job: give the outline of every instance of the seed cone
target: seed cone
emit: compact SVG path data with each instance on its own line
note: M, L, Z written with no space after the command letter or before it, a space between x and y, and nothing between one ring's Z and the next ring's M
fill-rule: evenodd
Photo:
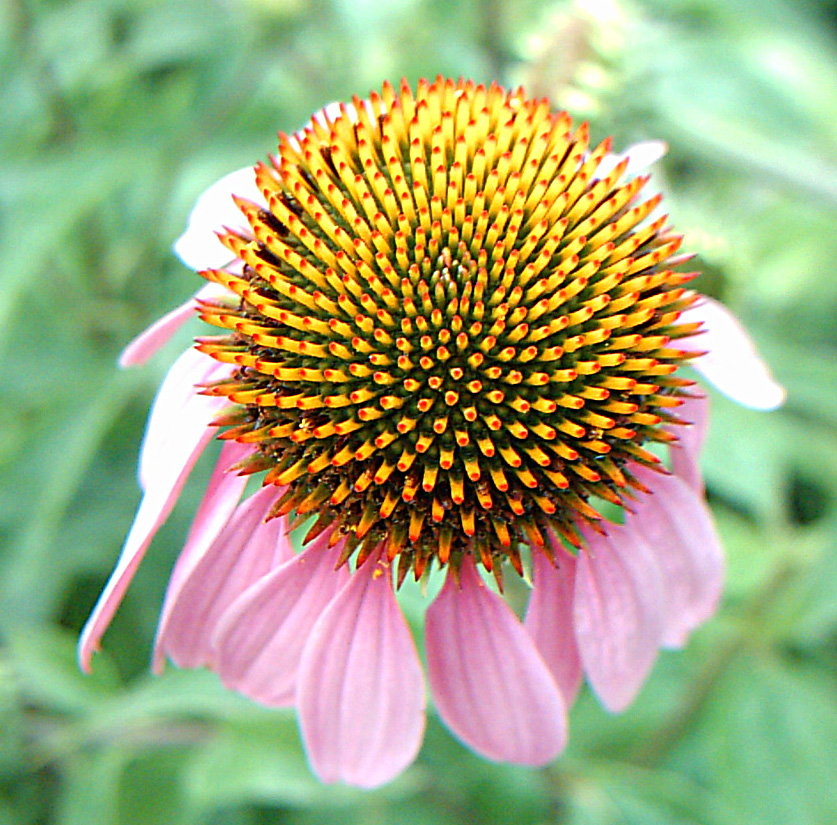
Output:
M332 542L347 536L342 561L359 549L359 562L383 541L391 558L399 557L399 582L410 568L418 578L430 560L455 564L468 551L499 576L504 558L520 569L518 547L524 540L542 547L547 529L577 544L579 524L598 524L597 499L622 504L635 485L628 464L656 465L644 443L674 440L660 425L678 421L671 413L688 382L671 375L689 355L671 343L696 329L676 321L694 297L683 286L694 274L671 271L681 240L660 220L645 221L660 199L638 200L645 176L623 180L627 161L596 177L611 143L589 149L586 124L573 131L566 113L551 114L546 100L527 100L522 93L439 79L412 92L405 83L342 109L333 120L313 120L301 136L280 136L279 156L255 169L269 208L238 200L252 230L252 239L227 231L221 239L243 263L242 274L210 269L203 276L231 290L231 301L202 301L201 317L229 334L199 340L201 351L238 367L232 378L205 389L235 404L218 422L229 427L222 436L257 445L243 472L267 471L264 482L281 487L274 513L318 516L305 540L333 525Z

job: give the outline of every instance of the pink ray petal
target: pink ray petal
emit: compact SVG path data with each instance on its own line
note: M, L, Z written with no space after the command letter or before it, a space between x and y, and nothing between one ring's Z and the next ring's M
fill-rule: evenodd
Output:
M640 496L635 512L627 516L628 525L638 530L655 555L667 584L668 600L666 621L662 638L663 646L682 647L691 631L715 613L722 592L724 575L724 556L709 510L701 499L683 480L675 476L664 477L642 468L631 469L641 482L653 490L652 494Z
M188 578L195 566L227 523L238 504L248 481L248 477L228 469L253 451L253 446L228 440L224 445L200 505L193 521L185 544L175 563L168 585L166 596L158 625L154 647L153 666L154 673L161 673L164 667L165 655L161 645L161 637L170 617L171 610L184 581Z
M571 706L575 700L582 681L581 663L575 638L572 609L575 580L576 559L561 546L556 538L552 543L556 558L556 568L543 552L533 547L534 585L525 617L524 626L534 642L541 656L549 668L564 698L567 707Z
M277 498L277 489L269 485L262 488L238 506L230 519L209 547L197 561L174 593L167 594L168 614L159 634L159 648L180 667L196 667L213 664L214 659L211 638L219 619L236 598L271 569L277 542L285 540L281 533L287 526L284 519L276 518L264 521Z
M261 205L266 205L264 196L256 185L254 167L247 167L226 175L208 188L198 199L189 217L187 229L174 244L174 250L183 263L196 271L227 266L234 260L234 255L218 239L216 232L225 227L251 234L248 223L233 201L232 196L236 195Z
M120 367L139 366L143 364L171 339L177 330L196 314L197 306L194 300L212 298L229 293L222 287L213 283L208 283L203 287L189 300L160 318L134 339L124 348L119 357Z
M664 428L678 438L677 444L672 446L670 452L673 472L682 479L699 495L703 495L704 485L700 467L699 458L708 429L710 403L706 395L701 394L687 399L676 410L676 416L689 423L685 425L672 425Z
M253 446L232 441L225 441L218 460L190 528L185 545L174 566L169 586L178 585L190 574L194 566L227 523L238 505L249 478L229 468L253 452Z
M780 406L785 398L785 391L774 379L765 363L759 356L750 336L731 312L718 302L703 296L699 303L682 313L680 321L684 323L703 322L705 334L677 340L677 346L690 351L708 351L694 361L695 368L720 391L739 404L761 410L772 410Z
M91 659L154 535L170 513L194 464L215 433L208 424L226 400L197 395L192 388L191 394L184 391L181 381L189 387L207 373L207 363L212 360L190 349L181 356L169 372L160 389L155 404L156 416L152 433L146 432L143 448L154 456L148 460L144 476L144 495L116 566L81 634L78 651L80 667L89 673Z
M565 746L567 735L566 706L557 685L527 632L506 602L485 586L471 557L467 555L462 562L459 586L450 574L442 590L427 611L425 635L429 683L438 712L450 729L470 747L489 760L541 766L553 759Z
M273 706L294 705L299 665L305 645L315 624L337 593L350 579L345 565L335 572L334 565L341 547L327 549L329 534L320 536L305 550L265 576L242 593L228 608L219 622L212 640L216 653L215 667L225 686L238 691L263 704Z
M606 538L591 532L587 533L588 548L579 553L576 572L576 583L573 612L577 641L582 662L588 681L606 708L613 712L621 711L631 703L654 663L662 635L666 596L662 575L652 553L635 531L614 525Z
M415 759L421 744L425 723L425 691L421 668L413 639L395 599L390 568L382 552L369 558L327 607L311 632L300 662L297 697L302 735L312 768L324 782L340 782L370 788L389 782Z

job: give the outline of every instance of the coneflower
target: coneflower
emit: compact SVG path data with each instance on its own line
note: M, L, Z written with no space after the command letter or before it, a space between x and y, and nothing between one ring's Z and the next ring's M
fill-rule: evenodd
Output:
M225 684L270 705L297 705L310 762L322 779L371 786L390 780L416 756L424 726L424 684L418 657L394 594L405 578L444 570L448 580L426 614L428 679L438 712L456 734L489 759L539 765L555 757L566 741L565 714L584 672L605 705L617 711L633 700L661 645L677 645L715 609L722 582L722 560L696 471L706 399L678 369L689 362L752 406L771 409L783 396L727 311L688 289L680 238L657 211L661 196L641 197L647 177L636 174L636 156L613 157L609 140L591 148L587 129L521 92L439 79L412 92L406 83L318 114L300 134L280 137L278 156L225 180L200 201L178 250L210 282L194 301L168 315L127 350L125 362L142 361L194 312L224 333L203 338L171 368L152 411L140 465L145 495L121 560L82 637L80 656L85 668L155 530L169 512L194 461L217 431L225 447L169 586L158 635L156 660L217 669ZM524 624L483 580L491 573L502 592L504 570L523 572L523 551L531 556L535 584ZM256 473L263 487L239 505L248 477ZM295 555L285 534L298 526L304 551ZM215 205L232 191L239 216ZM661 464L659 447L671 448L673 475ZM660 146L651 142L636 153L653 158ZM205 230L218 218L220 246ZM619 525L602 510L627 514Z

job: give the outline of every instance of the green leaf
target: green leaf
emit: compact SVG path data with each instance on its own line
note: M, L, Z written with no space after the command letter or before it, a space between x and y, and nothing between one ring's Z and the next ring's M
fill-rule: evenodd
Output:
M567 780L569 817L570 823L618 823L622 825L740 825L737 813L713 793L687 777L673 772L661 770L647 770L619 763L603 762L578 767L578 774L571 769Z
M62 765L61 790L56 818L56 825L113 825L117 816L119 783L129 755L121 749L115 748L91 752L78 753L67 759Z
M837 600L834 595L837 590L837 525L833 519L820 529L804 532L800 531L794 545L796 573L772 610L771 625L776 638L814 653L817 648L823 648L822 653L830 653L834 662L834 651L829 649L831 641L837 636Z
M709 491L729 502L748 511L757 518L775 522L781 518L783 511L783 497L787 465L788 446L784 438L785 428L784 413L780 412L765 413L743 408L712 392L712 403L709 435L701 459Z
M712 511L721 537L726 559L726 580L724 590L725 600L733 601L753 592L763 585L779 563L786 548L776 540L775 534L762 528L751 519L742 517L740 513L725 506L715 506Z
M2 622L20 626L44 615L63 583L57 574L68 559L59 541L59 528L68 508L84 478L84 472L93 460L99 445L116 422L136 390L138 375L124 371L102 390L95 392L86 409L57 432L61 442L53 452L53 465L44 471L50 475L50 483L40 487L36 501L32 505L32 514L6 561L3 580L0 584L0 595L8 610Z
M156 749L136 757L127 765L120 782L116 825L190 825L193 820L188 816L181 778L182 769L190 756L189 750L184 748Z
M834 793L834 777L837 773L837 709L834 702L833 681L811 670L790 667L775 657L751 654L738 657L718 688L696 735L704 736L705 759L704 766L708 779L739 812L740 822L757 822L764 825L823 825L837 820L837 797Z
M76 656L77 639L75 634L55 628L41 627L17 631L10 635L7 656L26 702L36 704L55 712L75 714L85 714L102 706L115 692L118 686L117 676L106 660L98 662L93 674L86 676L79 668Z
M202 811L249 802L265 804L299 806L324 805L344 807L359 804L364 793L343 787L325 788L313 775L302 753L295 722L288 718L277 717L264 725L227 724L217 730L215 736L194 755L185 778L185 786L192 805Z

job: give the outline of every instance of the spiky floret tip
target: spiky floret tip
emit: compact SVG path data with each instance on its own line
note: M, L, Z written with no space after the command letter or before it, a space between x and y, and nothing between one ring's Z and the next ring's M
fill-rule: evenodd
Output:
M358 551L359 562L383 541L391 558L398 557L399 581L411 568L418 578L431 560L457 564L463 553L473 553L499 576L503 559L520 569L519 547L524 541L543 548L548 530L577 545L579 524L598 525L597 500L622 505L637 485L629 467L658 464L647 444L674 440L665 428L689 382L673 374L689 356L676 342L696 329L677 320L694 299L684 286L693 275L672 269L681 239L666 226L666 217L651 219L660 197L640 198L646 177L626 177L626 160L600 172L611 142L591 148L585 123L574 131L567 113L551 113L547 100L528 100L522 92L439 79L411 90L406 82L345 106L332 118L313 119L301 136L280 136L279 155L254 171L268 208L239 199L253 237L226 231L221 239L244 265L241 273L210 269L203 276L227 288L231 299L201 302L201 317L228 332L224 336L199 339L200 350L237 368L232 377L205 390L230 399L223 436L258 447L241 471L266 471L264 482L281 488L274 512L317 517L305 540L333 526L332 542L345 538L343 561Z

